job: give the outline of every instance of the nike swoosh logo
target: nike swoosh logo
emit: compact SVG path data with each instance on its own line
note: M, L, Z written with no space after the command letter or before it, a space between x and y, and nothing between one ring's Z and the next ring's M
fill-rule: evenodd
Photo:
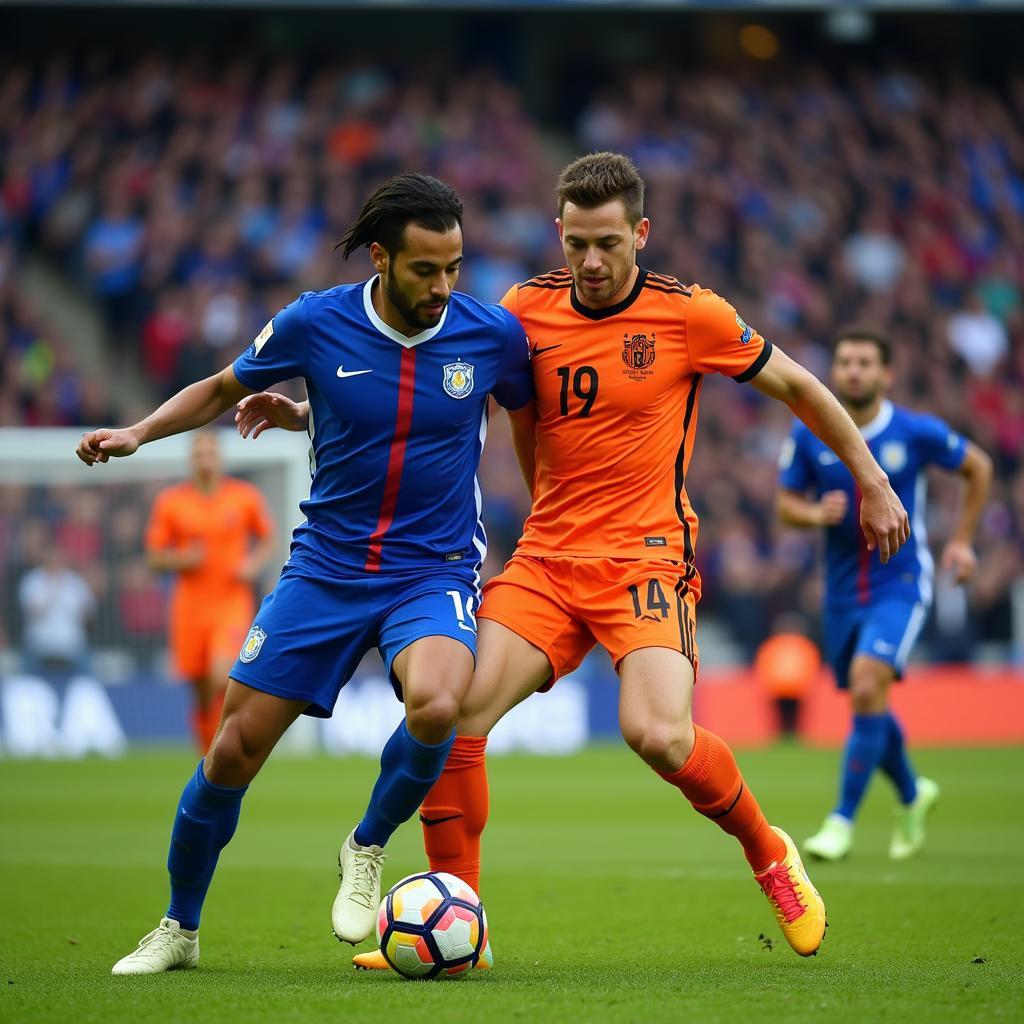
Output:
M460 812L449 816L437 818L429 818L420 813L419 819L422 824L427 827L432 827L442 823L464 817Z
M372 369L367 369L355 371L344 371L343 366L338 366L337 375L340 378L345 378L372 372Z
M561 347L561 343L541 348L535 346L532 351L532 357L534 358L544 353Z

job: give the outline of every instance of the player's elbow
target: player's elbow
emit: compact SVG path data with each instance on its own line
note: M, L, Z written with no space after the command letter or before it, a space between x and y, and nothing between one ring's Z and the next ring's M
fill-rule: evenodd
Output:
M976 445L971 444L968 450L968 454L963 466L963 474L970 480L976 480L987 485L994 473L994 464L990 456L982 449Z

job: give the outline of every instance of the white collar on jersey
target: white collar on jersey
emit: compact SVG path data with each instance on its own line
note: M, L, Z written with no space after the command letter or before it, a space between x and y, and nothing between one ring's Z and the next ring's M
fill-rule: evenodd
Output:
M395 330L384 322L377 313L372 302L372 291L374 283L379 280L379 275L367 280L363 290L363 303L366 314L372 325L382 334L406 348L411 348L431 339L439 333L445 324L448 308L446 304L438 324L413 336L407 336Z
M867 441L871 440L885 430L889 425L893 416L893 407L892 402L886 399L881 402L879 411L873 419L859 428L863 438Z

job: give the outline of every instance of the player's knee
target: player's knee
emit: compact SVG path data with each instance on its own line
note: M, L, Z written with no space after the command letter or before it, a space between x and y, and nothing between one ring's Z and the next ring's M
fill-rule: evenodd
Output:
M406 714L408 728L412 735L424 742L433 743L440 742L450 734L459 713L459 702L456 696L448 692L440 691L412 702L407 701Z
M850 695L853 711L858 714L866 714L877 713L884 710L886 705L886 687L874 672L867 670L851 672L850 683Z
M247 785L255 776L269 753L264 744L235 716L224 721L215 738L206 757L204 771L209 781L219 785L236 786Z
M623 726L623 735L630 748L646 763L657 771L674 771L684 764L693 748L693 728L688 722L670 722L648 721Z

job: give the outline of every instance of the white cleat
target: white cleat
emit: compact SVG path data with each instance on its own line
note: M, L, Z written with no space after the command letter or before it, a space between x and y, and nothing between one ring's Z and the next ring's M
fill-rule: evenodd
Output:
M838 861L843 859L849 854L853 841L853 823L840 815L833 813L828 816L818 833L804 841L803 848L806 854L815 860Z
M168 918L162 918L157 928L142 939L136 950L119 960L112 968L112 975L144 975L161 973L172 970L191 969L198 966L200 949L197 932L189 932L182 930L178 922Z
M356 844L353 831L343 844L339 853L339 866L341 885L332 907L332 925L335 936L341 941L357 944L366 939L374 931L377 911L380 903L381 873L386 856L382 847L374 845L364 847Z
M892 860L903 860L912 857L923 847L926 836L926 819L937 802L941 791L937 783L930 779L917 777L917 795L911 804L901 808L896 813L896 824L890 844L889 855Z

